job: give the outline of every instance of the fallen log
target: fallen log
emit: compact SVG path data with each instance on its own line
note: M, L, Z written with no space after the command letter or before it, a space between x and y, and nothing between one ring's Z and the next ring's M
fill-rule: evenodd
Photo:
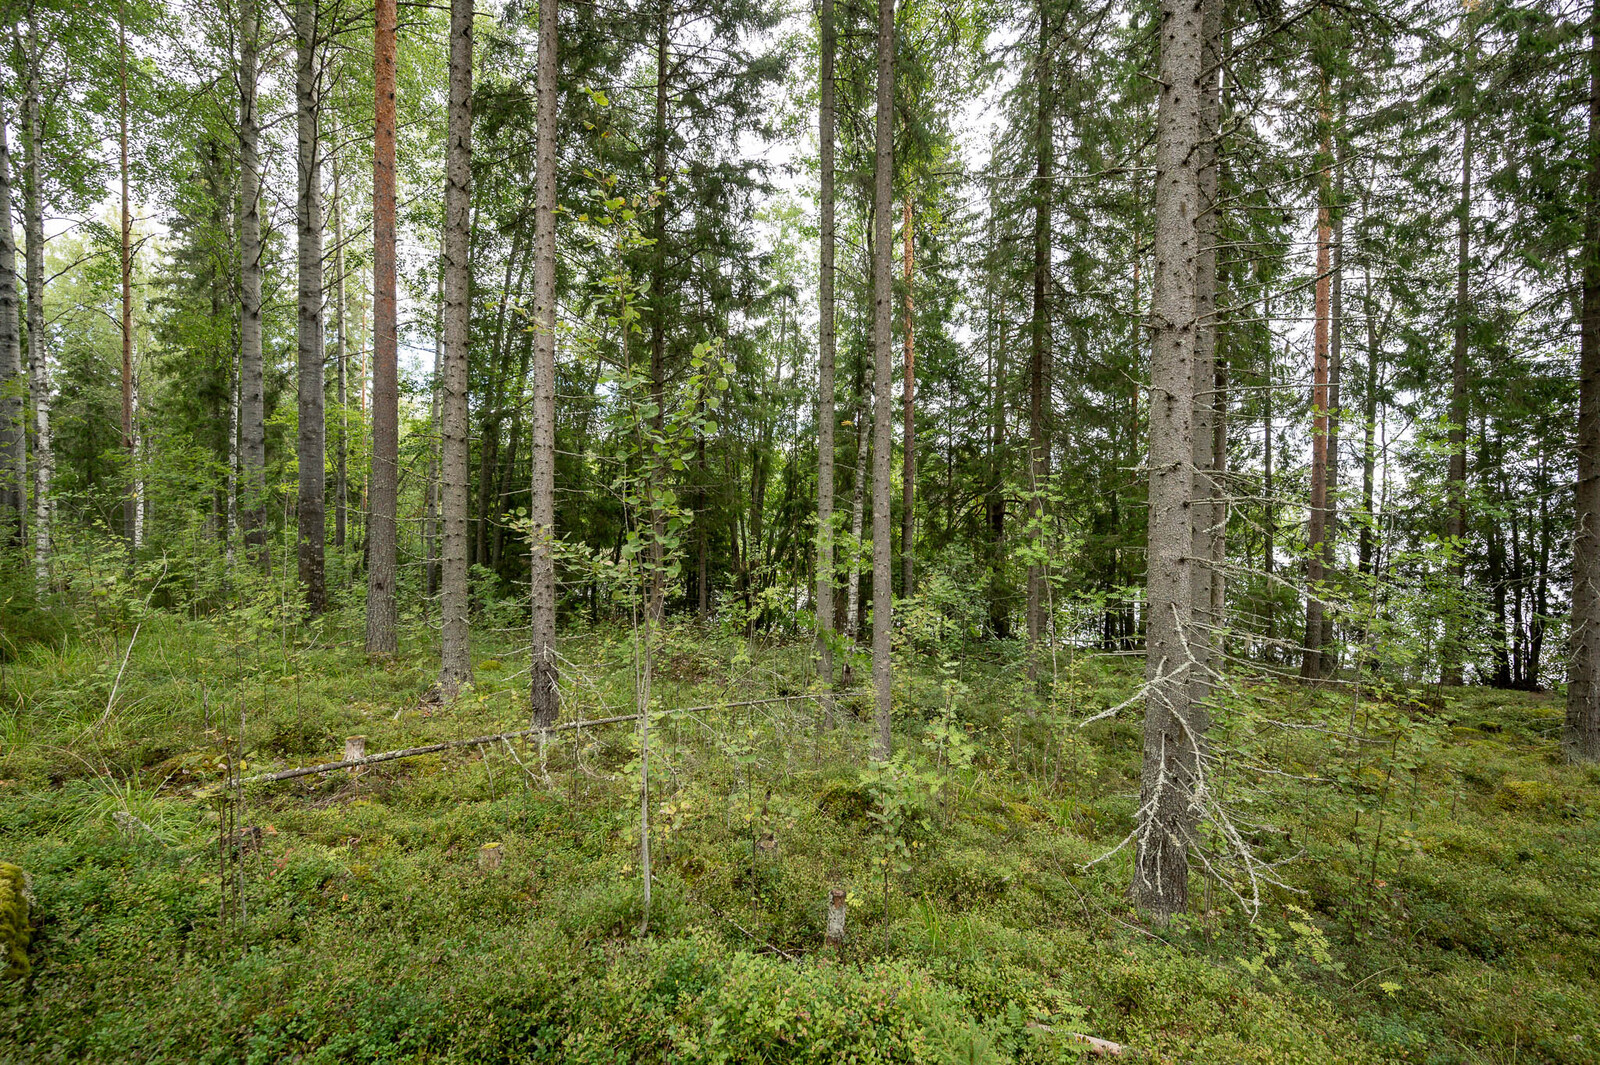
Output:
M1162 1062L1171 1062L1175 1059L1156 1056L1126 1045L1084 1034L1070 1031L1035 1021L1028 1021L1027 1028L1052 1033L1067 1041L1077 1044L1096 1057L1118 1057L1149 1058Z
M400 749L315 765L282 770L243 778L239 784L268 783L365 766L383 762L427 755L454 749L487 745L520 738L552 734L629 721L637 721L641 715L634 713L543 727L532 727L488 735ZM811 693L678 708L657 712L656 716L748 707L775 703L819 698Z

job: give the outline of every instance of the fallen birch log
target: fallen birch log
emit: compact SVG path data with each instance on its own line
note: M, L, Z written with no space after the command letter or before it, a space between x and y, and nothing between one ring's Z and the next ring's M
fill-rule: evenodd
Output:
M481 746L520 738L552 734L611 724L638 720L640 715L633 713L551 726L547 728L534 727L487 735L377 753L343 760L255 775L241 780L240 784L268 783L437 753L453 749ZM819 698L809 693L760 699L677 708L658 712L656 716L748 707L775 703Z

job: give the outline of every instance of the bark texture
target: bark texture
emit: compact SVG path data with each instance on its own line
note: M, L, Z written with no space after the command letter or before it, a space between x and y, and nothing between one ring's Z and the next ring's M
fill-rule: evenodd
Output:
M297 303L298 421L296 448L298 472L297 525L298 578L308 613L321 614L327 607L324 549L326 534L325 493L325 357L323 303L323 260L324 224L321 179L319 32L320 6L317 0L297 0L295 11L296 69L298 298Z
M874 243L872 260L874 381L875 401L872 506L873 568L873 628L872 667L876 732L871 754L874 759L887 760L892 750L891 718L893 670L891 656L893 593L891 585L891 521L890 462L893 444L892 365L892 217L894 65L895 49L894 0L878 0L877 63L874 180Z
M1195 294L1198 247L1197 216L1202 207L1198 170L1204 96L1202 84L1203 14L1201 0L1163 0L1160 16L1153 287L1150 312L1152 343L1149 413L1149 492L1147 664L1140 807L1137 818L1137 853L1132 893L1137 906L1160 922L1183 910L1187 901L1188 847L1194 838L1199 764L1204 740L1191 711L1189 687L1191 664L1186 644L1193 627L1192 496L1194 369L1197 328Z
M1199 206L1196 218L1197 247L1195 263L1195 352L1193 370L1193 490L1192 573L1195 622L1188 646L1193 658L1189 697L1196 722L1211 691L1210 665L1214 632L1223 619L1213 612L1213 582L1220 578L1220 570L1212 564L1213 542L1224 515L1218 478L1216 359L1217 335L1218 136L1220 107L1220 66L1221 0L1204 0L1202 15L1203 36L1198 184Z
M21 347L21 328L16 271L16 244L12 221L11 162L4 114L0 112L0 549L22 544L26 536L27 476L25 413L26 384Z
M554 478L556 457L555 432L556 372L555 355L556 301L556 234L555 230L559 53L557 8L555 0L545 0L540 9L536 113L537 127L534 256L534 294L533 399L531 437L533 467L530 510L533 532L530 563L532 586L531 619L532 639L531 716L535 725L552 725L559 715L557 636L557 588L554 552L555 526Z
M452 0L450 20L449 83L447 122L442 327L444 354L441 387L441 442L443 537L441 576L441 667L437 685L443 696L452 699L471 678L467 544L469 454L468 409L470 298L469 245L470 241L473 11L473 0Z
M30 398L33 406L33 536L35 581L41 591L48 585L52 546L54 453L51 432L51 389L48 362L48 339L43 306L45 284L43 198L44 165L43 160L40 71L40 41L36 14L30 5L27 27L24 109L24 151L26 175L24 187L24 220L26 247L27 323Z
M1600 4L1593 6L1590 19L1590 104L1581 304L1578 451L1568 698L1563 739L1564 752L1569 762L1600 760Z
M258 83L260 31L257 0L240 0L239 11L240 66L239 73L240 256L239 421L239 522L248 552L264 570L269 568L265 524L265 469L264 372L262 344L262 274L260 124L258 109Z
M374 247L372 387L371 431L372 452L367 525L368 584L366 604L366 652L375 655L393 655L397 650L395 578L397 567L396 519L398 474L397 312L396 299L396 0L376 0L375 41L375 144L373 182Z

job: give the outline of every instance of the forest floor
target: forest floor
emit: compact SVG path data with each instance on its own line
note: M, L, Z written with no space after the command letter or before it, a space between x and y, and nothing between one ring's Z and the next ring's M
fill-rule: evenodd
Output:
M654 655L656 708L710 707L660 716L653 730L650 779L654 881L648 931L641 934L636 731L626 723L400 761L245 788L229 865L219 857L220 768L242 737L246 774L339 759L346 735L365 734L368 753L521 727L527 675L511 632L474 636L477 686L449 707L424 703L437 665L419 624L392 665L368 665L353 612L295 633L259 616L197 622L151 612L141 621L78 618L70 635L0 650L0 857L32 878L31 974L0 989L0 1061L42 1061L1079 1061L1085 1033L1166 1060L1193 1062L1598 1062L1600 1049L1600 772L1559 764L1560 699L1479 689L1380 695L1257 681L1225 695L1216 720L1217 780L1246 838L1286 885L1265 890L1254 920L1228 888L1194 875L1191 912L1164 929L1144 926L1127 898L1130 830L1141 756L1137 707L1083 728L1079 723L1137 691L1139 662L1100 654L1063 656L1050 697L1035 696L1011 647L903 648L898 665L895 764L867 767L866 700L844 699L837 728L820 730L810 699L728 705L810 691L807 648L667 625ZM567 634L564 720L593 719L631 710L633 634L619 626ZM849 891L847 940L838 952L822 949L826 904L832 887ZM218 917L236 895L244 912Z

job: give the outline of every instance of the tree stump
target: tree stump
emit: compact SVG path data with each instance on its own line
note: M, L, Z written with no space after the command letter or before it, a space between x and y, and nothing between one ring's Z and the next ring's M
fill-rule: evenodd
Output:
M346 738L344 748L343 761L354 761L365 757L365 735L353 735ZM353 779L360 775L361 767L353 766L348 769L349 776Z
M837 949L842 946L845 933L847 909L845 890L835 888L830 891L825 938L825 946Z

